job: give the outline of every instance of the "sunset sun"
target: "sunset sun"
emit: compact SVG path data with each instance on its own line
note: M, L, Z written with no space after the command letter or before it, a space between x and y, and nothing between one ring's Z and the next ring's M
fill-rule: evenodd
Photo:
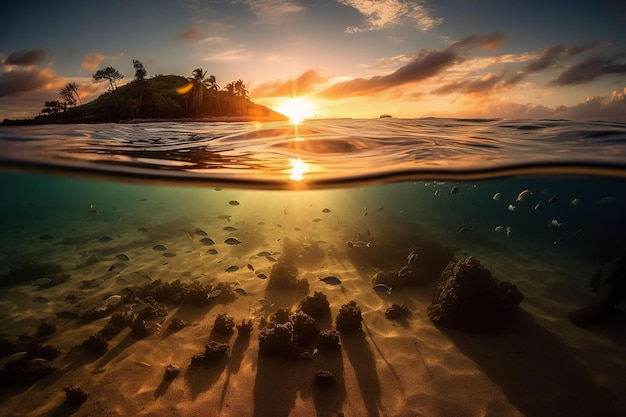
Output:
M312 117L314 115L313 108L312 104L308 101L301 98L292 98L286 100L275 110L282 114L288 117L293 124L297 124L301 123L304 119Z

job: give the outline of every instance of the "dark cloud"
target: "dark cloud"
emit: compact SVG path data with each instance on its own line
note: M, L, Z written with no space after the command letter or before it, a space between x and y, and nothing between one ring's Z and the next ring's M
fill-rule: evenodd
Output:
M23 66L34 65L40 63L47 53L45 49L34 49L32 50L15 52L9 55L2 64L9 65Z
M451 44L448 49L456 49L454 50L469 48L475 48L490 49L494 50L499 49L502 45L504 41L504 35L500 33L494 33L487 36L483 36L471 35L464 38Z
M547 68L553 64L557 59L563 55L565 48L561 45L556 45L545 49L542 53L539 58L529 63L526 69L526 73L537 72L543 70Z
M25 93L43 90L52 85L57 85L59 80L57 76L47 69L33 67L25 70L11 71L0 74L0 97L16 96Z
M556 79L552 80L549 84L562 86L579 84L591 81L602 76L612 74L626 74L626 64L624 56L618 56L606 57L594 55L569 68L559 75Z
M195 41L200 40L204 37L203 36L200 30L196 27L191 27L177 34L175 38L185 40L190 40Z
M255 96L270 97L293 97L309 93L313 88L315 84L325 81L325 78L320 76L314 69L310 69L294 79L290 79L284 82L277 82L265 83L256 88L251 94Z
M360 96L372 94L408 83L420 81L434 75L448 67L463 60L457 53L449 50L442 51L427 51L423 52L416 58L389 75L372 77L367 79L362 78L358 78L348 81L338 83L321 92L321 96L332 98L338 98L352 96Z
M465 60L462 52L474 48L496 48L502 45L503 35L496 33L488 36L469 36L451 44L447 49L441 51L431 50L423 50L412 60L391 74L366 78L356 78L348 81L340 82L328 88L320 93L321 96L329 98L339 98L355 96L364 96L376 93L407 84L421 81L433 76L448 68Z
M498 75L490 73L479 80L461 81L450 83L442 86L430 92L439 95L460 92L467 94L483 94L491 91L502 83L503 79L502 75Z

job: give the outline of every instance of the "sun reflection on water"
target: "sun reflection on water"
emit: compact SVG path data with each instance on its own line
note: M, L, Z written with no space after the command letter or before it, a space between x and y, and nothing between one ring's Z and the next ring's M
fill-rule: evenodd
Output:
M289 161L291 168L289 171L290 175L290 180L294 181L298 181L298 182L303 180L303 176L308 170L307 163L303 161L299 158L291 159Z

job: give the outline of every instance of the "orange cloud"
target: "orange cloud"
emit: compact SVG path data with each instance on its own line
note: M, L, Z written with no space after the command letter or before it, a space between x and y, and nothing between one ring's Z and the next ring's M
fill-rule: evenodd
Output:
M58 88L62 85L64 80L55 73L50 68L41 68L34 66L29 66L22 69L5 72L0 75L0 98L5 97L18 96L22 94L29 93L46 91Z
M81 67L89 71L93 71L97 70L104 58L103 54L93 52L85 54L85 55L81 64Z
M252 93L256 97L295 97L306 94L311 92L316 84L326 81L326 78L320 76L316 70L311 69L299 75L299 77L282 82L275 82L265 83L256 88Z

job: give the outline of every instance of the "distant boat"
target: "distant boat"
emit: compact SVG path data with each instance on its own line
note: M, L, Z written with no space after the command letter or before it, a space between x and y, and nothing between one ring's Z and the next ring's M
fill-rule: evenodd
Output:
M388 114L383 114L378 117L380 118L392 118L392 116Z

